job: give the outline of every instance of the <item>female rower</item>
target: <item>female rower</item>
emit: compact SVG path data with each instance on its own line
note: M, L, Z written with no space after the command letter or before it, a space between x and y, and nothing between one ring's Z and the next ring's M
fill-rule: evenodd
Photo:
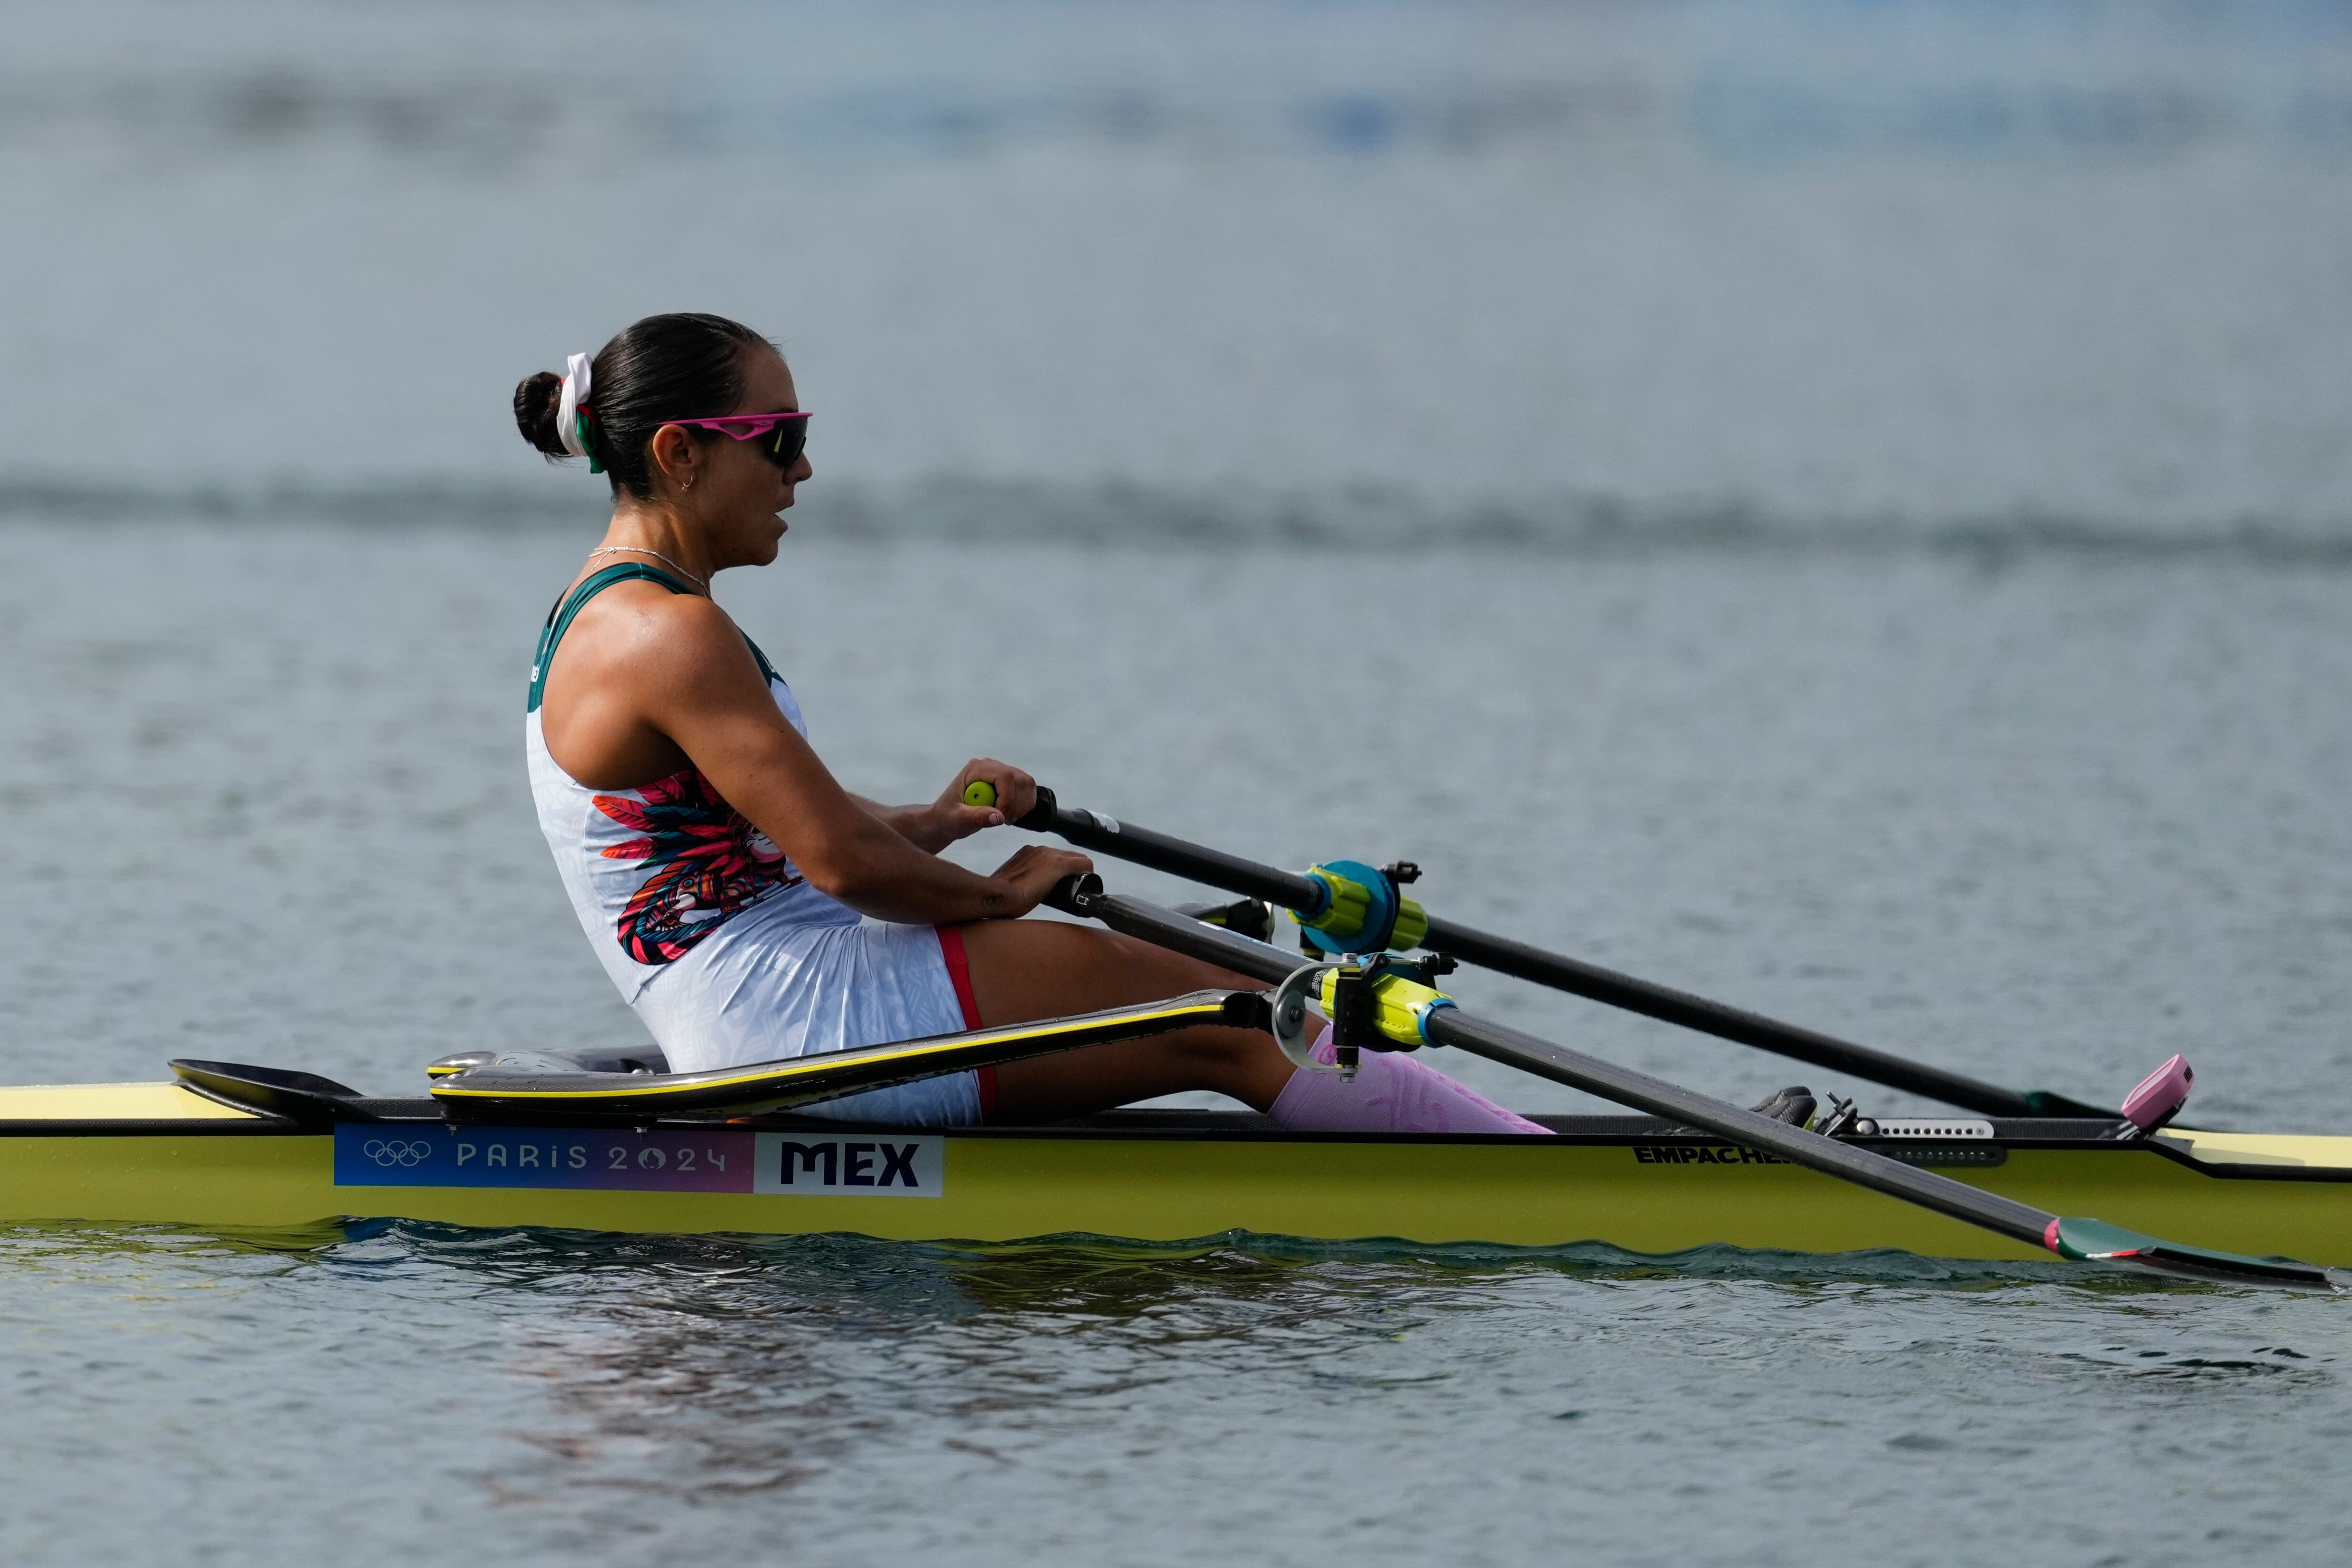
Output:
M537 372L515 390L520 432L549 458L583 457L609 478L614 503L610 527L548 619L532 671L525 737L539 819L591 946L677 1071L704 1070L1128 1005L1250 981L1149 945L1069 924L1023 919L1059 879L1091 868L1085 855L1031 842L986 876L938 857L945 845L1028 811L1036 786L1022 769L988 758L969 761L929 804L887 807L848 793L811 748L793 694L709 594L718 571L773 561L797 486L812 476L795 382L777 349L746 327L712 315L647 317L559 375ZM1296 1071L1264 1032L1207 1026L857 1094L814 1108L816 1113L907 1125L1049 1121L1181 1090L1214 1089L1299 1128L1542 1133L1410 1056L1368 1053L1356 1081ZM965 805L966 785L983 779L995 788L995 808Z

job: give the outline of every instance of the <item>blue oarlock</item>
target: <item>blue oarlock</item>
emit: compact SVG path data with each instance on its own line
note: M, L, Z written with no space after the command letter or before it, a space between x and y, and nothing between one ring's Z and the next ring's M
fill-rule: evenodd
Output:
M1338 860L1313 866L1304 874L1322 886L1326 894L1320 909L1295 911L1304 940L1316 950L1328 954L1371 953L1416 947L1427 932L1427 918L1417 903L1401 894L1396 876L1387 870L1352 860Z

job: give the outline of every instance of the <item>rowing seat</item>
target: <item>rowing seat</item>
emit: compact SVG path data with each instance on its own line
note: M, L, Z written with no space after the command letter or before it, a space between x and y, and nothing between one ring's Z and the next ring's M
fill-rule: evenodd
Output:
M425 1070L429 1079L437 1080L485 1067L499 1067L524 1072L580 1073L668 1074L670 1068L661 1049L649 1043L625 1048L551 1051L541 1050L509 1051L477 1050L448 1054L431 1061Z

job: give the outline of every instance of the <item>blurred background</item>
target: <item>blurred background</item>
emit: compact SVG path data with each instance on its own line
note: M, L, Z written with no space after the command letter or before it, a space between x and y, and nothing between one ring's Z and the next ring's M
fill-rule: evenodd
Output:
M1083 802L1289 864L1343 853L1421 860L1430 902L1578 953L1979 1071L2110 1099L2172 1048L2243 1054L2206 1092L2346 1065L2345 569L2351 564L2352 20L2336 5L1591 4L176 4L12 5L0 68L0 512L10 532L0 737L26 1002L0 1030L16 1077L147 1073L169 1051L287 1056L387 1089L442 1049L631 1033L563 907L522 790L519 683L537 621L602 525L603 482L542 464L513 434L511 387L656 309L725 311L779 340L815 413L814 465L782 566L725 581L721 595L793 675L835 769L871 792L925 799L970 752L1013 756ZM1744 1094L1803 1071L1475 978L1489 1004Z
M192 499L237 512L576 514L593 486L531 468L501 415L513 382L656 308L734 313L785 342L820 413L824 463L807 504L830 532L1034 528L1098 537L1510 537L2011 532L2336 541L2352 505L2341 353L2352 238L2352 19L2328 4L199 4L12 5L0 95L0 176L8 211L0 479L8 505L121 510Z

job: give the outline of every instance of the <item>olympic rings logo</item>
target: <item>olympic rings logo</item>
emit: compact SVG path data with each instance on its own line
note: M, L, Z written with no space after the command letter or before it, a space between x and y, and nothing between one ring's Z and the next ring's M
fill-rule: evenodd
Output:
M370 1141L362 1146L362 1153L379 1166L390 1167L411 1167L425 1162L432 1153L430 1144L420 1141L413 1142L378 1139Z

